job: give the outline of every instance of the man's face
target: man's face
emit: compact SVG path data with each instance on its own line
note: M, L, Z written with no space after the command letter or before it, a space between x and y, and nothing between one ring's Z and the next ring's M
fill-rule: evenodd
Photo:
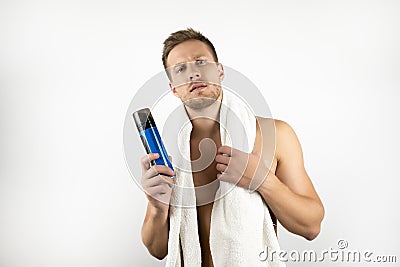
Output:
M174 47L169 54L167 60L167 71L170 77L170 86L173 93L176 97L180 98L185 105L194 109L200 109L208 106L215 102L215 100L220 100L222 90L220 83L222 80L224 74L222 64L214 62L215 60L208 46L203 42L196 40L188 40Z

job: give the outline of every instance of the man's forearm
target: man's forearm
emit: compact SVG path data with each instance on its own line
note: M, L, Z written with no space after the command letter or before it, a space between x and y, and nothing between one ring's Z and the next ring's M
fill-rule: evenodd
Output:
M163 259L167 255L168 251L168 236L169 232L168 225L168 211L162 211L155 208L149 203L147 207L146 215L143 223L142 230L142 240L144 244L147 248L151 255L159 259Z
M320 229L320 225L324 215L324 209L322 204L320 201L294 193L291 189L279 180L273 173L269 173L268 176L258 190L260 194L271 209L281 224L289 231L302 236L309 240L314 239L319 233Z

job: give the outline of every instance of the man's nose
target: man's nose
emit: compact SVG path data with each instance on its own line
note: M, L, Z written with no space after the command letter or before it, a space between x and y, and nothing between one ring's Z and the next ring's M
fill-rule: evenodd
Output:
M194 66L190 66L189 71L189 79L190 81L197 80L201 78L201 74L199 70Z
M201 77L199 72L193 72L189 77L189 78L191 81L196 80L197 80Z

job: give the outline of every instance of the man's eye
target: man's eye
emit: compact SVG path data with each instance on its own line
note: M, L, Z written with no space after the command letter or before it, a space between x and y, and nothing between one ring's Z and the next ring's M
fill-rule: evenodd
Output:
M206 60L196 60L196 64L199 65L205 65L206 64Z
M184 72L184 66L179 66L175 68L175 72L178 73L182 72L183 70Z

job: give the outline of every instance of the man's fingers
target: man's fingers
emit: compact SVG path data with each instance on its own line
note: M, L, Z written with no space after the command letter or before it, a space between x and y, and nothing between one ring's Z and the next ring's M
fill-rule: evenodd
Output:
M218 153L229 155L232 155L234 151L235 150L231 147L227 146L222 146L218 148Z
M157 171L157 173L162 174L167 176L171 176L175 175L175 173L172 169L167 166L163 165L155 165L151 167Z
M163 165L153 165L155 166L151 166L144 174L142 178L143 179L149 179L159 174L165 175L168 176L174 176L175 174L175 172L167 166Z
M143 171L147 171L151 166L151 161L155 160L160 157L158 153L149 153L141 158L141 162L142 168Z
M216 169L221 172L226 172L228 166L227 165L218 163L216 166Z
M155 198L157 195L162 194L166 194L170 192L170 187L166 184L161 184L156 186L148 188L145 190L147 194L148 194Z
M142 186L145 188L156 186L162 184L166 184L171 188L173 187L174 183L173 179L163 175L157 175L148 179L144 179L142 182Z
M229 156L221 155L217 155L215 159L216 162L219 163L227 165L229 164L230 158Z

